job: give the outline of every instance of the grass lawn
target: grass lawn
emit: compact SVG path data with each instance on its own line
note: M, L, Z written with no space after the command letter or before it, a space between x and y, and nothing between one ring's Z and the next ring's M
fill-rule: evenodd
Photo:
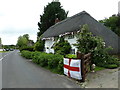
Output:
M95 68L95 72L96 71L104 70L105 68L104 67L100 67L96 66Z

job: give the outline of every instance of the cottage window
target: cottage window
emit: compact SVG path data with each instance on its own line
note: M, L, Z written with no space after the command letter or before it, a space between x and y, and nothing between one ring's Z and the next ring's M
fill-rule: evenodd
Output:
M73 39L74 37L74 35L70 35L69 34L68 39Z
M71 54L75 54L75 49L71 49Z

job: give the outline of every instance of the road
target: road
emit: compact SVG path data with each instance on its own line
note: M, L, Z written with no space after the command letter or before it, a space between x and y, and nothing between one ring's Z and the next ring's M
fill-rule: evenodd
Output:
M9 53L4 53L2 56L4 57L2 61L2 88L80 88L80 86L74 81L62 75L55 74L50 72L50 71L40 67L40 66L37 65L33 63L29 60L25 59L22 57L20 55L19 51L15 50L17 51L7 52Z

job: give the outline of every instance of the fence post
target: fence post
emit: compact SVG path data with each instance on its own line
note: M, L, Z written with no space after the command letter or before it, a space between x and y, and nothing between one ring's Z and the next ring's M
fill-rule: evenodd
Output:
M77 58L80 59L81 59L81 70L82 80L79 81L84 82L85 82L86 75L88 71L88 70L87 66L90 65L90 70L91 68L91 60L90 62L91 57L91 53L85 54L83 54L79 52L77 52Z
M82 80L79 81L84 82L85 82L85 76L84 65L84 61L83 56L85 55L81 54L83 53L77 52L77 58L80 59L81 59L81 70Z

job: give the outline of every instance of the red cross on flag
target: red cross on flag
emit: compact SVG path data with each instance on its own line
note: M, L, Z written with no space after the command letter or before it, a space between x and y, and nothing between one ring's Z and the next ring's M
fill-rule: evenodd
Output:
M64 58L64 74L70 77L80 80L82 79L81 74L81 60L79 59L72 59Z

